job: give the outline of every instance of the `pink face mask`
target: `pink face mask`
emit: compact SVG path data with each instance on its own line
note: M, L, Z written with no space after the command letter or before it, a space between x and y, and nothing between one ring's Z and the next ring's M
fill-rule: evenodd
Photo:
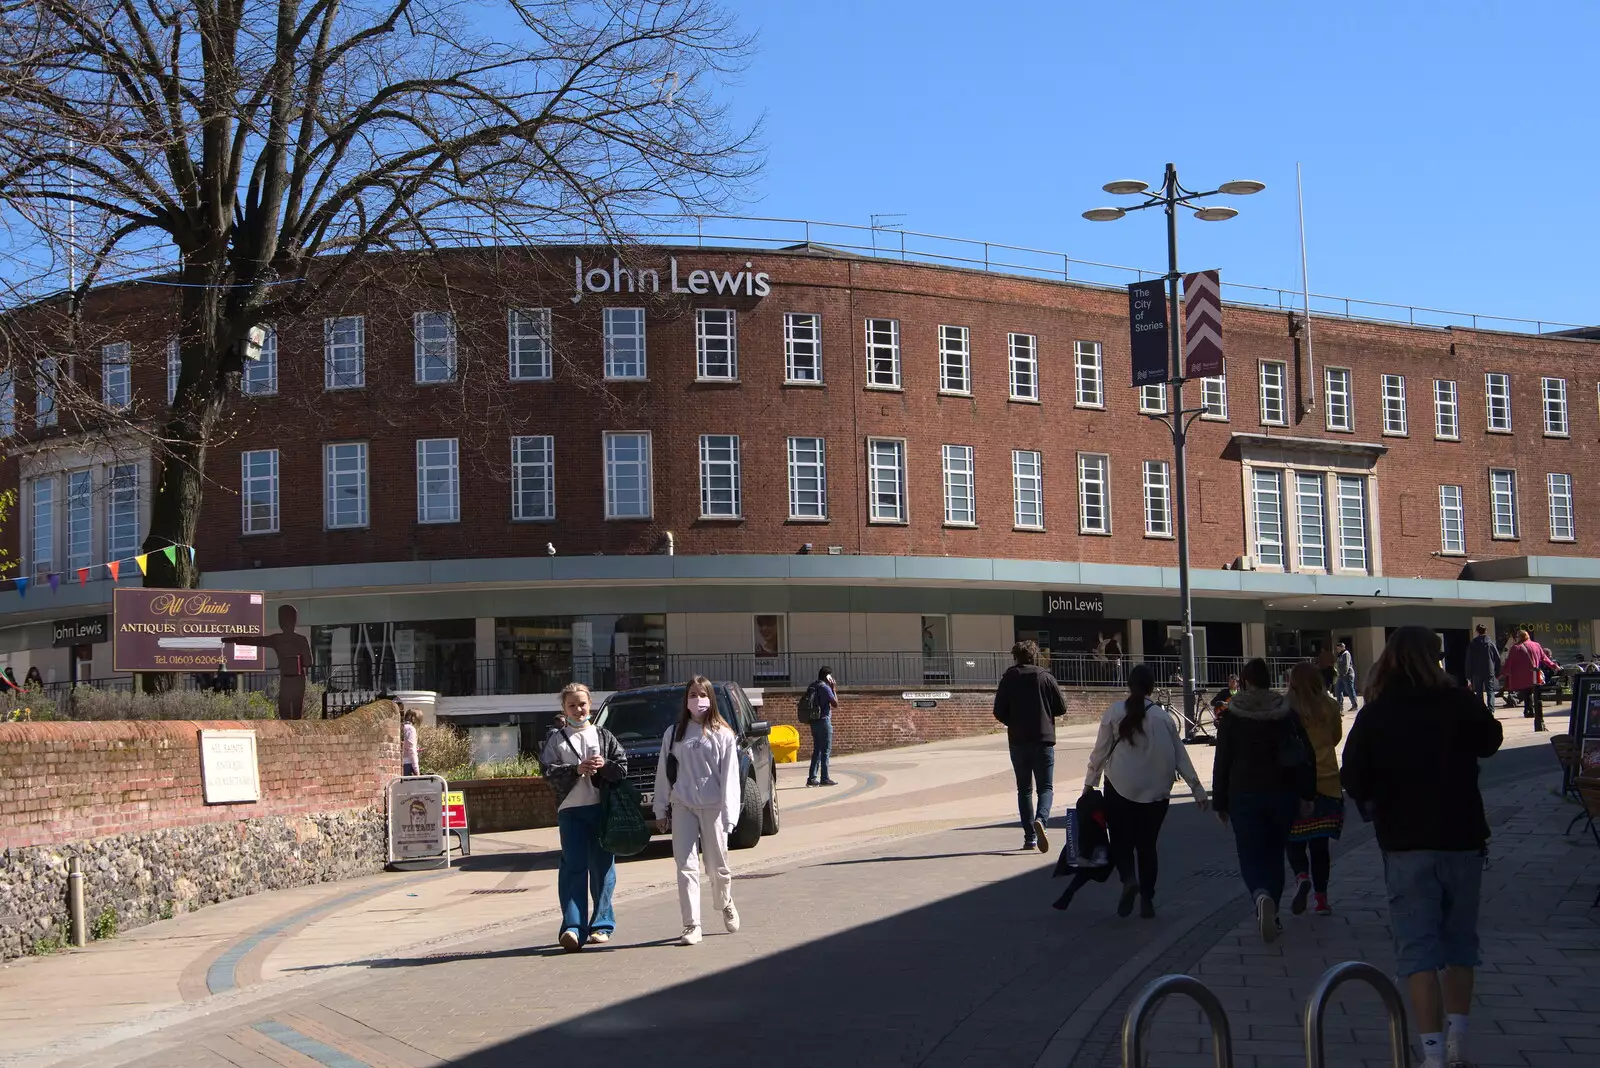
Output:
M691 696L688 700L688 708L691 715L695 720L701 720L705 718L710 708L710 698L703 696Z

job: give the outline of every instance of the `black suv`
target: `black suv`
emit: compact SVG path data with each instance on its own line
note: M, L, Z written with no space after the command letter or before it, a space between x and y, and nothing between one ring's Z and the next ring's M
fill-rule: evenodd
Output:
M728 837L731 848L753 848L763 835L777 834L779 827L779 804L776 791L775 761L769 744L770 724L760 719L739 684L716 681L713 685L718 711L737 734L741 777L741 809L738 821ZM617 692L608 697L596 717L596 724L611 731L628 754L629 780L640 790L648 819L654 819L652 802L663 735L676 721L684 702L684 684L651 686Z

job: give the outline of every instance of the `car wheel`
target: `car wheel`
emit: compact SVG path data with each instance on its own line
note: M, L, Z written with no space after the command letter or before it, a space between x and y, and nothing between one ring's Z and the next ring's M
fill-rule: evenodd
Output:
M743 779L741 790L741 808L739 820L729 836L729 845L735 849L746 849L754 847L759 841L762 835L762 806L753 777Z
M778 793L776 787L776 775L774 766L771 782L772 786L771 795L763 809L762 818L762 832L763 836L778 834L780 827L780 819Z

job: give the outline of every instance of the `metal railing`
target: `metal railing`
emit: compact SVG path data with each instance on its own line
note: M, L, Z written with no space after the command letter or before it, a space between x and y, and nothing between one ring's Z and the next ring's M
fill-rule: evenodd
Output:
M1305 1044L1308 1068L1326 1068L1326 1054L1324 1049L1323 1014L1334 991L1345 983L1353 981L1364 982L1374 988L1384 1002L1389 1024L1392 1068L1406 1068L1410 1050L1406 1011L1400 993L1388 976L1372 965L1363 962L1351 961L1339 964L1327 971L1319 980L1308 999L1305 1015Z
M1131 1002L1123 1023L1121 1039L1122 1068L1148 1068L1145 1045L1148 1017L1161 1000L1173 995L1187 996L1198 1004L1206 1015L1212 1029L1212 1052L1215 1068L1231 1068L1233 1061L1230 1024L1225 1010L1217 996L1201 982L1189 976L1173 974L1161 977L1153 981L1140 991Z

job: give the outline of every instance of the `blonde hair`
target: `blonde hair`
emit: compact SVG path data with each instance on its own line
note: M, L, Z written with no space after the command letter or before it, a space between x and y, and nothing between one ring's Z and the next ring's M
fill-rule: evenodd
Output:
M1297 663L1291 670L1288 679L1288 696L1291 707L1304 719L1319 720L1338 715L1336 702L1327 694L1321 671L1311 662Z
M588 686L580 682L570 682L560 691L560 705L564 709L568 697L575 694L581 693L592 698L591 692Z
M1530 640L1531 636L1528 630L1524 629L1516 630L1515 639L1519 644Z

